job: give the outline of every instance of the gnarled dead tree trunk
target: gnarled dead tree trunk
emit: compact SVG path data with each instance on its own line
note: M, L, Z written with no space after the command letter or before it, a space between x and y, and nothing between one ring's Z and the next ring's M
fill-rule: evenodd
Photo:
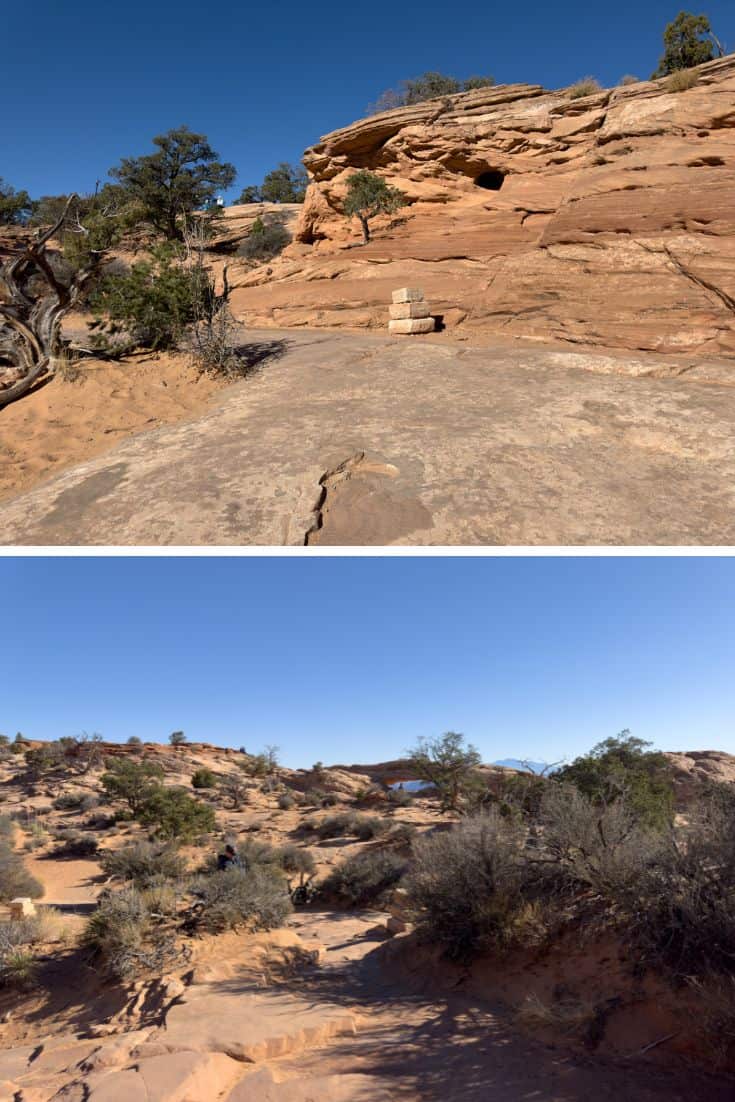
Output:
M36 382L55 371L65 346L61 331L62 318L75 304L83 288L98 265L102 254L95 254L84 268L67 277L55 271L47 250L48 243L65 224L70 207L77 197L72 194L56 223L18 253L0 265L0 409L27 394ZM3 376L10 379L10 385L3 386ZM75 229L82 233L86 232L78 222Z

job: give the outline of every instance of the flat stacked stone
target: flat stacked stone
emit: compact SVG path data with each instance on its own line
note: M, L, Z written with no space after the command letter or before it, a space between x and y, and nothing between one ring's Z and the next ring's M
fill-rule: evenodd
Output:
M389 331L398 334L408 334L433 332L435 328L435 319L430 315L429 306L424 300L423 290L410 288L402 288L392 292L392 303L390 310Z

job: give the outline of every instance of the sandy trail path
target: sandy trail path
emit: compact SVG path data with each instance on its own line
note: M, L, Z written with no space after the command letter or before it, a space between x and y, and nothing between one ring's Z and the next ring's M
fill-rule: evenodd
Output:
M81 464L0 506L0 542L6 545L187 545L420 544L719 545L735 543L735 395L730 364L584 350L508 340L474 348L442 334L418 344L369 333L264 330L247 332L256 375L220 393L211 411L188 422L139 434L100 457Z
M653 1064L617 1062L574 1054L533 1041L512 1027L507 1010L487 1004L482 1006L456 992L412 992L398 975L392 980L377 952L387 937L381 924L386 915L314 912L297 916L293 923L307 945L312 938L325 947L326 953L320 968L294 977L288 990L319 1002L353 1007L359 1019L355 1036L336 1038L328 1046L276 1061L260 1072L267 1102L306 1102L318 1098L363 1102L562 1102L614 1099L629 1102L721 1102L732 1098L732 1084L686 1072L673 1074ZM244 1087L254 1088L253 1078L248 1075L230 1097L235 1102L262 1094L246 1095Z

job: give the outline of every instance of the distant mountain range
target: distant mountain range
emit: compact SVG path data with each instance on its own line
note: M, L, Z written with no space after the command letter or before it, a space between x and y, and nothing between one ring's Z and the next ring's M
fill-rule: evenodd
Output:
M518 759L503 759L492 762L495 765L511 768L522 771L527 771L538 774L543 773L544 770L548 768L548 763L532 761L522 761Z

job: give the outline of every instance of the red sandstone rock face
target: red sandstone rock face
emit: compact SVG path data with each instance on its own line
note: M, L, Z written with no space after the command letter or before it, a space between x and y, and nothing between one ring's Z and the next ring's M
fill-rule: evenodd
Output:
M385 327L391 290L405 284L421 286L433 308L450 327L666 352L735 354L735 55L701 66L699 84L684 93L668 93L664 82L643 82L572 100L566 91L547 93L540 86L518 85L479 90L377 115L328 135L304 154L312 181L297 227L297 241L271 269L240 274L233 302L237 314L253 324ZM372 169L405 192L411 205L391 218L376 219L374 241L360 247L359 227L341 214L347 179L358 167ZM501 190L479 187L484 178Z

